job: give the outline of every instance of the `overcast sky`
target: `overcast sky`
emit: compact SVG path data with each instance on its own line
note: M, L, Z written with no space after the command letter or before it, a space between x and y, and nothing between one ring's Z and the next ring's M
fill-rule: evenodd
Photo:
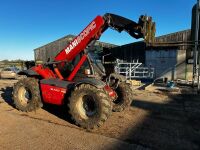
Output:
M141 14L146 14L152 16L157 25L157 35L161 35L179 31L191 28L191 10L196 1L197 0L84 0L19 0L1 0L0 9L0 60L7 59L11 60L16 59L33 60L34 56L33 49L34 49L50 42L69 34L78 34L98 15L102 15L108 12L117 14L128 18L137 21ZM125 33L120 34L115 31L108 30L102 36L100 40L102 41L122 45L136 41Z

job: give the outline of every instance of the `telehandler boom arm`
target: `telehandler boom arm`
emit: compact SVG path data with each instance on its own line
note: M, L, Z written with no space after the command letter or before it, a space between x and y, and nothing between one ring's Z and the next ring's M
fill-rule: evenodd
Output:
M123 17L113 14L108 13L103 16L97 16L80 34L71 41L69 45L64 49L55 57L55 61L69 61L73 60L76 56L88 46L90 42L94 40L98 40L103 32L107 30L109 28L111 28L118 31L119 32L126 31L128 34L137 39L140 38L144 38L146 42L153 42L153 39L155 35L155 23L153 22L151 17L143 16L140 17L138 23L135 22Z

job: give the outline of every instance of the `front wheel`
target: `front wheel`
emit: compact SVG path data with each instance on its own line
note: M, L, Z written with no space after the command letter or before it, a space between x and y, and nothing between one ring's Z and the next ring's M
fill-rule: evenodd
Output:
M130 85L125 82L121 82L118 86L116 90L114 91L116 92L118 96L116 100L113 103L113 111L116 112L120 112L122 111L126 108L130 106L132 102L132 91Z
M107 119L111 114L112 110L112 104L111 100L107 94L103 89L99 89L91 85L87 84L81 84L80 86L76 87L74 91L72 93L70 98L69 99L69 104L68 104L70 112L72 118L76 123L78 125L86 129L92 129L96 127L100 127Z
M40 96L40 92L39 87L38 80L33 78L26 78L22 79L16 83L13 89L13 97L14 103L17 109L22 111L29 112L37 109L43 106L42 105L42 104Z

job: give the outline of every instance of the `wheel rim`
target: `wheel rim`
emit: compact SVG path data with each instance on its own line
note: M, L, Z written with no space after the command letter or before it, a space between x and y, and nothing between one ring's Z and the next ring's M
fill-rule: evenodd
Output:
M18 93L18 97L22 105L27 105L30 101L32 99L32 95L30 90L29 89L22 86L21 88L20 86Z
M82 117L83 118L87 119L96 115L97 113L97 105L94 97L90 95L85 95L83 96L79 99L79 100L77 104L79 112Z

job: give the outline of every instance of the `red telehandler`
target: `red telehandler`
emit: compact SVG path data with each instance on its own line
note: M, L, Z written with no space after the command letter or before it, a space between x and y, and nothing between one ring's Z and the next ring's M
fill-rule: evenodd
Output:
M76 124L86 129L92 129L96 127L100 127L111 114L112 111L122 111L132 103L132 91L129 84L126 83L126 79L122 76L114 73L106 76L104 67L96 54L90 48L106 29L111 28L120 32L125 31L133 37L137 39L140 38L144 38L146 42L152 42L155 34L155 23L153 23L151 17L143 16L140 17L138 23L117 15L108 13L103 16L98 16L76 37L55 57L54 61L49 62L35 66L25 71L18 73L27 77L20 80L14 85L13 96L14 103L17 109L27 112L35 110L43 106L43 103L48 103L58 105L68 104L69 112Z

